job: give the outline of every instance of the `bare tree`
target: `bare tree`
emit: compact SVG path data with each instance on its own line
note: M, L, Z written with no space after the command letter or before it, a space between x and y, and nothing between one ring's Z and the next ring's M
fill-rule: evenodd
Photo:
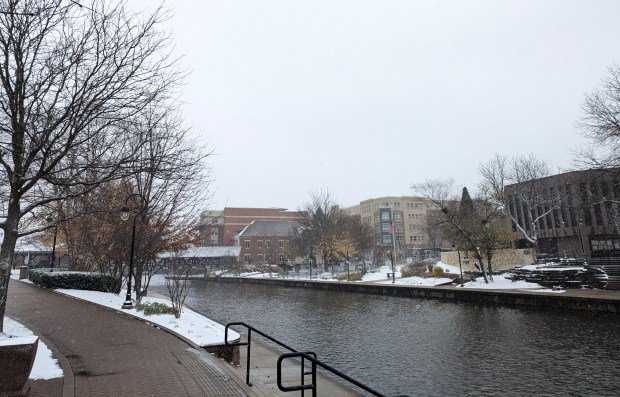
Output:
M180 318L182 312L182 308L184 304L192 284L189 274L191 270L190 266L174 261L170 265L168 274L166 278L166 285L171 302L175 318Z
M138 161L134 162L133 171L128 178L129 183L133 188L133 193L139 193L145 200L145 220L142 233L138 241L135 259L136 300L140 301L142 294L146 292L150 278L158 269L156 258L159 253L168 250L180 251L198 239L196 226L201 208L208 202L210 175L206 160L212 153L190 138L187 130L182 127L174 109L160 109L148 113L148 119L143 123L146 127L143 133L148 143L137 148Z
M168 37L158 28L164 17L160 9L149 15L141 16L128 13L124 2L93 1L83 6L74 1L52 0L1 0L0 6L0 135L0 200L4 205L4 218L0 224L5 236L0 249L0 332L3 326L11 261L18 238L42 229L27 221L41 215L51 203L80 196L103 182L119 178L133 171L127 166L135 162L135 149L147 142L135 128L142 122L146 108L172 100L183 76L175 68L176 61L169 56Z
M304 214L299 223L294 240L294 245L298 248L299 252L313 252L321 257L325 271L328 271L330 262L337 258L338 251L346 251L346 247L353 250L348 228L350 224L350 218L346 211L336 204L328 190L311 195L311 201L306 206L303 213Z
M471 252L478 262L485 281L492 280L492 260L495 250L501 247L512 238L510 225L501 214L496 206L486 198L480 197L475 200L471 198L467 189L463 188L460 200L453 192L453 179L435 179L412 185L414 191L434 203L441 210L433 217L434 227L438 228L443 238L451 240L460 250Z
M591 145L577 152L576 161L579 165L591 168L601 168L620 167L620 69L619 65L612 65L602 82L602 87L587 95L582 106L583 116L578 120L578 125L583 131L584 136L590 140Z
M349 231L353 244L354 252L348 253L348 256L354 255L361 259L363 264L363 271L365 274L365 264L367 257L372 251L375 245L376 240L373 226L361 220L360 216L351 217L351 223Z
M551 168L548 162L537 158L533 155L519 156L509 159L497 153L494 158L480 164L479 171L483 179L480 189L505 216L509 218L522 237L537 248L541 229L540 224L541 220L554 211L561 207L562 199L558 190L550 190L543 179L551 174Z

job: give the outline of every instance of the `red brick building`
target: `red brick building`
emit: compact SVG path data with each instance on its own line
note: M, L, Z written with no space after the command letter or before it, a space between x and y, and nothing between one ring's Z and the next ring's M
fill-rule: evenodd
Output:
M286 263L290 259L290 245L295 233L295 229L298 224L296 221L284 220L260 220L253 221L235 236L235 245L241 247L239 260L247 264L279 264Z
M205 246L234 246L235 235L240 232L249 225L252 221L294 221L299 220L302 216L302 212L298 211L289 211L285 209L277 208L249 208L227 207L222 211L208 211L203 214L202 218L202 222L199 228L202 239L201 244Z

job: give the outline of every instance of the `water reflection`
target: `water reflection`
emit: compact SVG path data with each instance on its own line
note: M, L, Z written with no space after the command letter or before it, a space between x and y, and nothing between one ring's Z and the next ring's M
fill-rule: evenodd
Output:
M616 396L620 394L620 323L618 316L567 312L558 313L446 303L437 301L264 286L260 285L215 283L194 282L187 302L190 307L223 324L235 321L246 322L298 349L315 351L321 360L387 394L408 394L412 396L478 396L483 395L522 396L527 395L550 396Z

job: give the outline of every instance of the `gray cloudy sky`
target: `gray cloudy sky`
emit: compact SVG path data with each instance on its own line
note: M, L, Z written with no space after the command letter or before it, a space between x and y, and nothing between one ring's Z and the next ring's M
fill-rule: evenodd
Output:
M412 194L411 184L425 179L452 176L458 184L474 189L478 182L477 165L497 152L508 155L532 152L561 168L571 167L574 148L585 143L576 125L585 93L597 89L609 66L617 62L620 39L620 1L517 0L441 1L394 0L267 0L167 1L174 14L170 23L177 53L184 55L183 65L192 71L183 94L187 126L217 154L210 159L214 175L212 209L229 206L301 208L309 199L309 194L327 188L339 204L349 206L371 197Z

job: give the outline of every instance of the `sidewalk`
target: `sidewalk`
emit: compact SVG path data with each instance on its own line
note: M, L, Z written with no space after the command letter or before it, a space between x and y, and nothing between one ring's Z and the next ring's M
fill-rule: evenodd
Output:
M275 364L277 359L277 354L253 340L251 381L254 387L245 386L245 348L241 349L242 367L234 367L199 348L190 342L122 313L11 279L9 286L6 314L29 328L41 337L59 360L64 371L64 379L33 381L30 397L116 396L122 395L157 396L201 396L234 397L299 396L301 392L283 393L277 388ZM321 375L318 383L321 396L350 396L357 395ZM299 379L299 367L292 363L282 373L292 375L292 379Z

